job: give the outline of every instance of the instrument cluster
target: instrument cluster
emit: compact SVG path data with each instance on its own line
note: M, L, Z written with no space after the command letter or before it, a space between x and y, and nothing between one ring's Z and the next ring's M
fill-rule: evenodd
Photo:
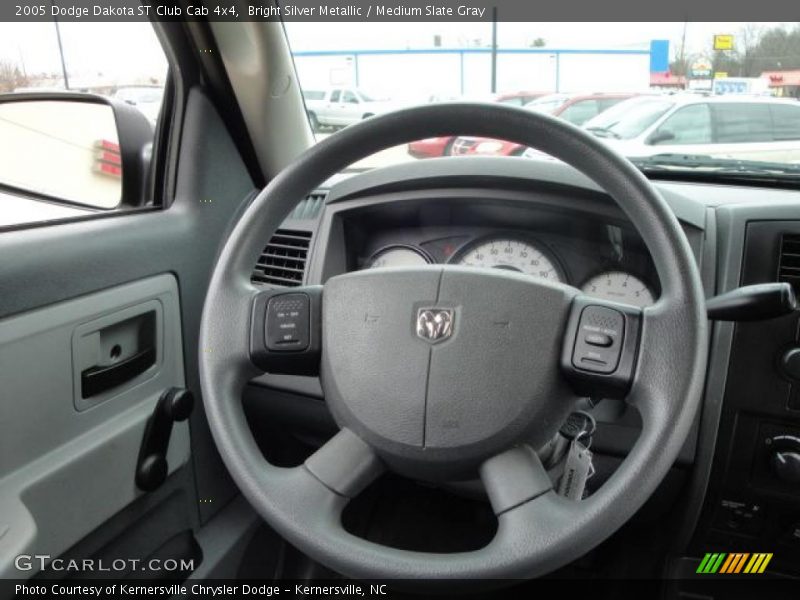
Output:
M635 268L643 261L624 261L619 253L610 252L607 258L594 257L599 264L578 280L570 277L569 271L585 271L586 269L567 269L564 261L551 246L530 235L506 232L472 237L454 249L454 242L447 242L444 260L436 260L431 252L423 247L424 243L416 244L402 243L385 245L362 261L362 268L380 268L413 267L442 262L484 269L500 269L522 273L528 276L573 285L589 295L639 307L645 307L654 303L658 296L656 283Z

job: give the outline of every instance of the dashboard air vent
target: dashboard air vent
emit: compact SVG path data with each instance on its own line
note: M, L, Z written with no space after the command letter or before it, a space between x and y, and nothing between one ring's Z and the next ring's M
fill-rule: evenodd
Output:
M251 282L286 287L293 287L302 285L312 233L307 231L302 231L279 229L269 242L259 258L251 277Z
M778 280L782 282L787 282L791 284L795 292L800 293L800 234L784 234L782 237L778 273Z
M298 204L291 214L291 218L300 219L313 219L317 217L324 204L328 192L317 191L310 194Z

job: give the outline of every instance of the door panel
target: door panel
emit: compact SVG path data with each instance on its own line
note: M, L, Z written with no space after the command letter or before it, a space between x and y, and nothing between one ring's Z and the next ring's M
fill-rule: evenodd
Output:
M0 565L13 565L13 557L22 554L60 554L140 495L133 478L144 428L162 391L185 385L177 283L173 275L162 275L0 321L0 376L6 397L0 422L0 475L3 479L0 515L16 515L3 525L11 528L0 541ZM154 338L156 361L144 372L111 389L96 395L95 405L79 412L76 401L83 401L73 350L76 339L106 318L108 326L130 320L130 315L142 310L153 313L158 323ZM173 426L168 455L170 473L187 462L189 457L188 422Z
M156 209L0 233L0 412L0 575L30 578L35 571L15 572L13 556L40 552L55 557L67 549L97 547L85 540L109 540L124 525L123 539L116 539L117 551L136 559L140 509L155 510L176 493L190 503L191 522L201 528L237 494L217 454L203 414L197 371L197 335L208 279L221 243L253 191L252 180L215 108L199 89L193 89L183 105L180 149L174 200L167 210ZM173 429L168 458L172 476L164 486L173 492L142 493L135 488L134 471L145 425L160 394L169 387L186 385L195 395L195 408L189 421ZM141 337L142 349L152 340L156 348L155 364L135 373L126 384L103 390L85 402L75 378L92 366L100 366L107 350L121 340L132 340L153 320L152 332ZM152 548L168 543L175 531L156 529L164 540L150 539ZM153 314L139 324L135 317Z

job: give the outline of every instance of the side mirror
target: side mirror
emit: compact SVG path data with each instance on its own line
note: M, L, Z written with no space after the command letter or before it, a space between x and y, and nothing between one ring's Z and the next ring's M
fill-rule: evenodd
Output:
M652 145L656 145L660 144L664 142L671 141L675 139L675 134L669 130L663 129L665 130L658 130L649 138L648 143Z
M140 111L123 101L82 93L37 93L0 94L0 187L15 192L37 196L47 200L62 201L103 209L112 209L124 204L133 206L142 204L144 200L150 153L154 134L152 125Z

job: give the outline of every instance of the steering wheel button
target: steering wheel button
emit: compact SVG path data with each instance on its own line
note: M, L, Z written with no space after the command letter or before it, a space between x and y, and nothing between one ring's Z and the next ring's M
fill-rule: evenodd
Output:
M272 351L303 351L309 346L310 299L306 294L300 293L279 294L269 299L266 309L265 330L266 347Z
M598 305L590 305L585 307L581 313L572 359L574 367L595 373L604 374L609 374L615 371L619 362L623 338L625 318L620 312L609 307Z
M587 333L584 338L584 341L591 346L608 347L613 344L613 339L609 335L602 333Z

